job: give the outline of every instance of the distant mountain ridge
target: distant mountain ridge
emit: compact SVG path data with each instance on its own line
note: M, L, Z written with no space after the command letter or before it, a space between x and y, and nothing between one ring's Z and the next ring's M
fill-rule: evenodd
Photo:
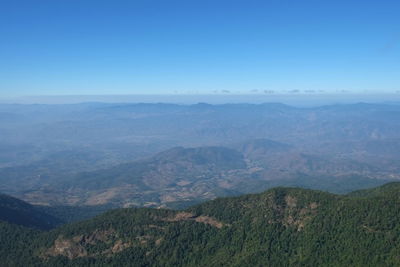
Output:
M343 193L392 180L400 180L400 106L391 104L368 104L364 103L302 108L277 103L212 105L203 103L193 105L159 104L123 104L85 103L74 105L0 105L0 167L0 191L38 205L89 205L181 207L222 196L262 191L273 186L282 185L306 186L338 193ZM163 152L177 147L192 148L196 150L175 150L173 157L181 157L180 162L174 162ZM221 152L201 152L202 148L221 147ZM236 158L238 152L242 154L244 168ZM222 148L231 148L230 152L222 152ZM342 181L348 181L350 186L344 187ZM158 154L165 159L156 160ZM207 163L208 158L215 161Z
M109 168L63 176L53 180L47 178L46 185L35 189L27 190L21 197L26 200L36 204L65 205L96 205L165 207L178 208L223 196L236 195L246 193L259 192L268 188L281 185L300 186L343 193L384 183L388 180L384 175L376 176L381 170L367 164L347 159L338 159L301 153L297 148L291 145L266 139L256 139L226 147L210 146L189 148L179 147L172 148L144 159L122 164ZM43 179L35 177L27 182Z

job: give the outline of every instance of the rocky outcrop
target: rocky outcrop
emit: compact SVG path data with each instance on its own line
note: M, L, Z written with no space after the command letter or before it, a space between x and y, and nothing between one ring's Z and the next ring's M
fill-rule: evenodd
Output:
M163 218L162 220L170 222L185 221L194 221L200 223L207 224L217 228L221 228L227 224L225 224L211 217L203 215L199 216L195 216L193 213L187 212L179 212L173 217Z
M117 233L112 229L107 230L97 230L88 235L81 235L75 236L71 238L67 238L63 236L59 236L54 242L53 246L47 249L41 256L41 257L46 259L50 257L64 256L70 259L75 259L81 257L94 257L98 255L111 255L122 251L131 246L129 242L128 243L124 242L120 239L115 239L118 237ZM97 253L88 253L87 246L90 245L94 246L101 243L105 243L108 244L108 248Z

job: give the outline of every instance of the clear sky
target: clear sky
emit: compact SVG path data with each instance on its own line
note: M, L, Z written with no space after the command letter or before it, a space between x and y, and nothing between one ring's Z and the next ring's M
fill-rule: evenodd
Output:
M400 92L400 1L374 0L334 0L291 0L261 1L185 0L181 1L167 0L94 1L84 0L0 0L0 96L41 95L117 94L224 93L240 93L272 91L279 92L298 90L337 92L343 90L357 92L371 91L380 92Z

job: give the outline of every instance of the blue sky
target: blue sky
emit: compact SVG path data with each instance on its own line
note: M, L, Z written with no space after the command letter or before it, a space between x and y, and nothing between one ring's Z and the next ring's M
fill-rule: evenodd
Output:
M4 1L0 2L0 96L43 95L158 94L225 93L288 92L293 90L335 92L344 91L361 92L400 92L400 1L341 1L279 0L275 1L195 0L176 1L162 0L101 1L69 0Z

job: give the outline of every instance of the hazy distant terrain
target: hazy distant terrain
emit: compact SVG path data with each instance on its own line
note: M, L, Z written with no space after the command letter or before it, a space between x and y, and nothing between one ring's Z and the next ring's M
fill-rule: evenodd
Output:
M120 206L130 205L179 207L216 197L261 191L272 186L283 185L300 186L340 193L381 184L387 181L400 179L400 105L390 104L362 104L336 105L307 108L298 108L276 103L265 104L185 105L163 104L115 104L88 103L69 105L0 105L0 191L36 204L67 205L99 205L110 204Z

